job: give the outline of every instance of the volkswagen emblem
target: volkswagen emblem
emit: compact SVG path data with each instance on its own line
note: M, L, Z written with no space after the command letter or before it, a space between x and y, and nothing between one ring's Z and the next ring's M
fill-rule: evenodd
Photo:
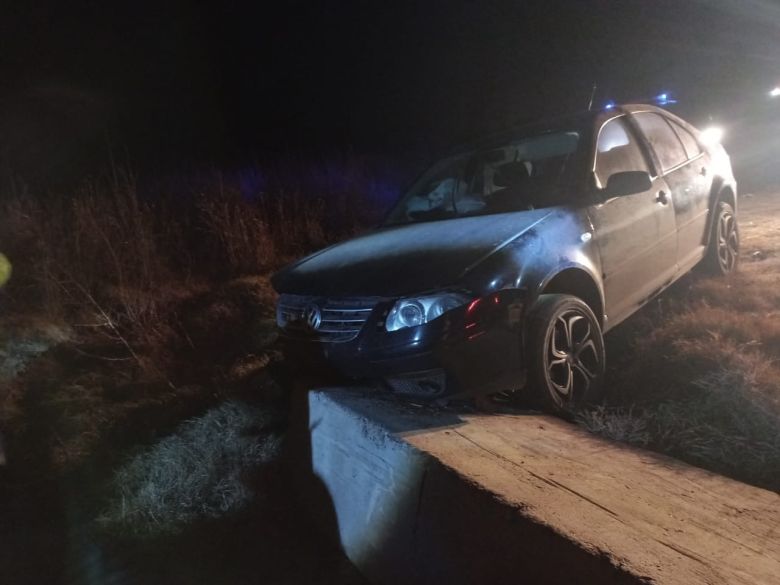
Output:
M320 327L322 320L322 316L321 309L317 305L312 303L305 308L304 313L304 318L308 327L312 330L316 330Z

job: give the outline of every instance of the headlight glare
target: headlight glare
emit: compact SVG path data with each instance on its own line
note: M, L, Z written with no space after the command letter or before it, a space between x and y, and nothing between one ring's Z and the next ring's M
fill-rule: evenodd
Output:
M426 315L423 307L418 301L408 301L399 305L397 319L399 323L400 327L411 327L419 325L425 322Z
M458 307L470 301L469 297L456 293L443 293L441 294L422 297L401 299L397 301L389 313L386 320L386 331L392 331L422 325L439 317L446 312Z

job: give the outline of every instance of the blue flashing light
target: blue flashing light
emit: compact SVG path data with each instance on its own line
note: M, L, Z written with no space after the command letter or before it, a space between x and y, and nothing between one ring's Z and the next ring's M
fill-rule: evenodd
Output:
M616 103L613 101L608 101L605 106L605 110L611 110L615 108L616 107Z
M659 94L655 99L657 104L660 105L676 104L677 100L673 99L668 93L664 92Z

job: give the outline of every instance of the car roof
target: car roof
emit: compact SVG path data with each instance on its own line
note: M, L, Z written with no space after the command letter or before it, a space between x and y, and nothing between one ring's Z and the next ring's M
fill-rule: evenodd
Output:
M669 118L687 128L698 132L698 129L690 123L670 111L654 105L646 104L624 104L614 108L626 113L653 112L661 114L668 118Z
M565 114L530 122L515 124L496 132L490 133L448 149L446 154L454 154L480 148L497 142L526 134L530 136L536 134L558 131L573 130L589 133L597 123L602 123L621 114L625 114L641 112L655 112L669 117L687 127L695 129L692 125L667 110L650 104L638 103L618 104L608 109L586 110Z

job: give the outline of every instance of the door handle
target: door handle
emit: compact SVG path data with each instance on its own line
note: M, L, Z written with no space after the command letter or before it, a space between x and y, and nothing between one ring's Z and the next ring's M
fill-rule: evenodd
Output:
M665 206L668 202L668 196L666 192L662 190L661 190L657 193L656 197L656 201L661 204Z

